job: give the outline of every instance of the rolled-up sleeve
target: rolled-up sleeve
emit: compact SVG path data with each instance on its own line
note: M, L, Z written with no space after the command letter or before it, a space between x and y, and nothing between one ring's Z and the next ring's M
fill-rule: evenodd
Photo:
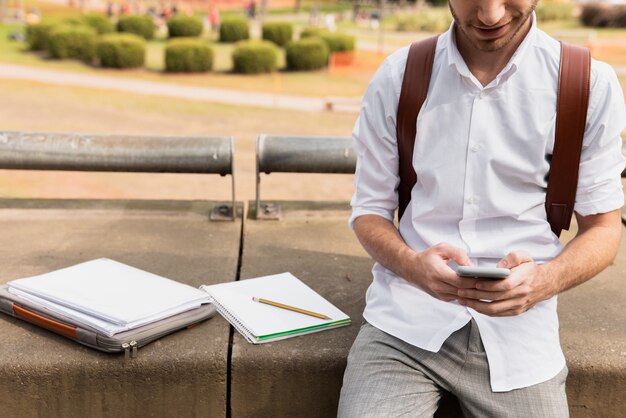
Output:
M605 213L622 207L624 203L624 197L621 180L621 174L625 165L625 159L622 153L622 140L620 135L626 124L626 110L624 106L624 99L621 87L612 68L606 64L594 61L592 69L592 82L587 121L583 143L575 207L576 212L584 216Z
M398 155L396 135L396 115L399 89L398 74L393 73L391 61L398 56L395 54L383 63L371 81L363 98L360 114L354 127L352 135L357 156L357 162L355 176L355 191L351 201L352 215L349 221L349 225L352 229L354 222L359 216L371 214L393 221L394 212L398 205L398 198L397 187L399 183L398 166Z

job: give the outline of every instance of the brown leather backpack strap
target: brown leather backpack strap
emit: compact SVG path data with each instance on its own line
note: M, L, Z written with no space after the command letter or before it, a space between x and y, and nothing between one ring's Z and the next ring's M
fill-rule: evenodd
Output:
M588 49L561 43L561 58L558 90L555 141L550 169L546 199L546 211L548 220L554 233L559 236L562 229L569 229L570 223L574 208L578 179L579 166L587 115L590 85L590 73L591 57Z
M417 180L412 164L413 154L416 132L416 123L418 114L426 98L431 77L438 35L412 44L409 50L397 111L396 131L399 157L399 170L400 182L398 188L399 197L398 220L401 218L410 200L411 191Z

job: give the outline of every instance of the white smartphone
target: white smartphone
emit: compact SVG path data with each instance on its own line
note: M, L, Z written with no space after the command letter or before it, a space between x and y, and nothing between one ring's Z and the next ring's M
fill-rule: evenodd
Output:
M510 274L510 270L506 268L485 267L467 266L458 266L457 274L462 277L484 278L495 279L501 279L506 278Z

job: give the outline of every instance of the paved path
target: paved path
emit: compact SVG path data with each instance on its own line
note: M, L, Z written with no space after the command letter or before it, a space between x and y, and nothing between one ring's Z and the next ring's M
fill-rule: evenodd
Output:
M248 92L239 90L182 85L178 84L149 81L127 78L85 74L31 67L19 65L0 63L0 78L26 80L52 84L76 86L126 92L149 95L228 104L307 111L322 111L326 109L326 98L319 98L284 95L275 95L270 93L254 92ZM354 112L354 106L337 106L332 110ZM347 102L359 100L356 98L346 98Z
M328 105L329 101L333 103L332 111L358 113L359 98L354 97L350 98L335 97L331 98L321 98L274 94L259 92L248 92L240 90L206 87L192 86L127 78L85 74L10 64L0 63L0 78L25 80L52 84L77 86L157 96L208 102L269 108L309 111L323 111L329 109ZM617 74L626 74L626 66L614 66Z

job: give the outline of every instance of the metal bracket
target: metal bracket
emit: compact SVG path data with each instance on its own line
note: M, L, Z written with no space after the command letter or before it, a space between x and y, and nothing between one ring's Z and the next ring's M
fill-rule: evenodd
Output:
M274 172L285 173L337 173L354 174L356 165L356 153L352 145L352 137L315 137L311 136L305 137L278 136L258 135L256 146L256 219L281 219L281 207L276 204L261 204L260 189L261 173L269 174Z
M235 207L233 206L224 205L224 204L222 205L218 205L213 207L209 215L209 219L212 221L231 221L235 218L233 209Z
M280 205L272 203L261 204L257 205L256 219L269 220L280 220L282 217L282 208Z

